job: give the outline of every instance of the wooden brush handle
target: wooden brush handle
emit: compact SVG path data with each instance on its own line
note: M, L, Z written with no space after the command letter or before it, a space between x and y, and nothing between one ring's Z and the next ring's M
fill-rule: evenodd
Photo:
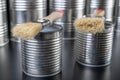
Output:
M46 17L42 18L45 19L51 20L50 21L52 24L53 22L54 21L62 17L63 17L64 13L64 11L62 10L58 10L52 13Z
M97 8L93 14L93 16L104 16L105 14L105 13L104 9L100 8L98 8L98 10Z

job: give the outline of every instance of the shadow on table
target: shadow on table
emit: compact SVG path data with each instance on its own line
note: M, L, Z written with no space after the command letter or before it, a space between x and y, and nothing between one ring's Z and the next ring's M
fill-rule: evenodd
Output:
M90 67L86 67L81 65L77 63L76 64L74 70L74 79L77 80L110 80L111 78L110 70L111 72L110 67L111 66L102 67L94 68Z
M61 80L61 74L58 74L54 76L48 77L40 77L42 78L38 77L32 77L27 75L23 73L23 79L21 80Z
M114 38L113 51L112 64L111 71L112 71L111 75L112 73L112 80L120 80L120 32L116 32Z
M74 40L64 40L63 44L63 48L62 61L62 80L74 80L73 77L74 72L73 74L74 71L74 64L75 66L74 55L73 51L74 45Z
M0 47L0 77L1 75L0 80L21 80L21 75L22 77L21 72L22 68L21 67L21 61L20 63L21 59L20 60L21 52L20 51L21 47L20 49L20 44L19 44L15 42L8 42L10 43L2 47Z

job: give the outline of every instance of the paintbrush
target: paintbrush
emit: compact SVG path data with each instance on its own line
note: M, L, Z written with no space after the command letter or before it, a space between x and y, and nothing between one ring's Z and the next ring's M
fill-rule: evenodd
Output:
M76 28L78 30L82 32L92 33L95 34L103 31L104 29L104 20L102 18L92 17L94 18L88 17L84 18L77 19L75 20L74 25Z
M25 40L31 39L35 37L43 28L44 25L45 27L45 25L39 22L28 22L26 23L20 24L15 26L12 30L13 35L14 37L18 37ZM49 21L52 25L53 21L54 21L62 17L64 13L64 11L63 10L60 10L56 11L52 13L46 17L42 18L42 20L46 19L44 20L49 20Z

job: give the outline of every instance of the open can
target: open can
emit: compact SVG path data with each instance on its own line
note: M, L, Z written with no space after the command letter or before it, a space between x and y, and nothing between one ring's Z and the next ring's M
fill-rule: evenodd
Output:
M103 32L98 33L94 34L90 33L81 32L78 30L76 30L76 34L75 34L76 36L75 45L74 49L76 61L81 64L86 66L97 67L105 66L109 64L110 64L111 60L112 52L113 36L113 34L114 24L113 24L110 22L106 22L105 24L105 28Z
M44 26L44 27L34 39L28 40L22 40L22 60L23 70L25 74L36 77L43 77L52 76L58 74L60 71L61 73L61 64L62 48L62 27L59 25L53 24L55 25L50 25Z

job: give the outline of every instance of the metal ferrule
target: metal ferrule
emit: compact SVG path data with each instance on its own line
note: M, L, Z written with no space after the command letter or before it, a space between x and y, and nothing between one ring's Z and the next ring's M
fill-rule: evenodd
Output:
M50 25L50 23L51 25L50 20L46 19L39 19L37 22L42 24L43 26Z

